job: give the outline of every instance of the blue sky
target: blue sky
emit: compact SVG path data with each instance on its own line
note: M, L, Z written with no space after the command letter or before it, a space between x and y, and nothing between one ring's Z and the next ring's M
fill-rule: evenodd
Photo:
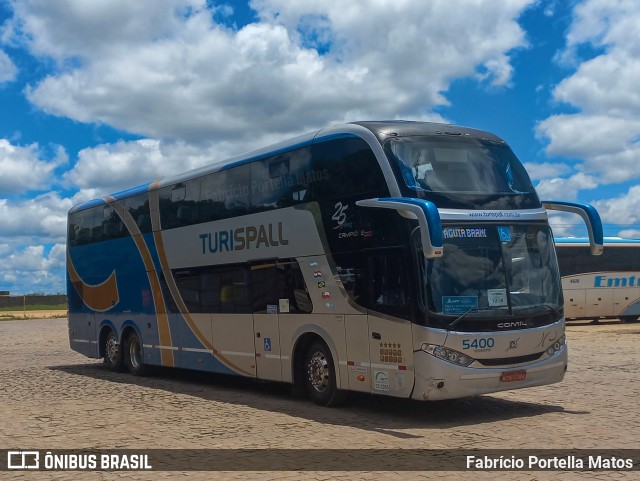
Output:
M387 0L365 1L259 0L243 1L169 0L0 0L0 289L17 293L64 292L66 212L73 204L154 179L184 171L331 124L359 120L396 118L448 122L490 130L508 141L527 168L542 198L590 202L600 210L608 236L640 237L640 87L640 2L629 0ZM576 233L577 218L552 216L551 221L557 235Z

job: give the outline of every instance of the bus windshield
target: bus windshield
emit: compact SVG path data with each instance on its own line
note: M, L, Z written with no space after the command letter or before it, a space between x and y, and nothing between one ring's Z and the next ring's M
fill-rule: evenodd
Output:
M494 194L529 194L534 192L534 188L525 170L509 147L501 142L464 138L453 138L410 136L390 140L390 149L400 166L405 183L411 188L434 192L452 192Z
M524 310L535 312L535 307L540 307L542 311L560 309L562 305L559 273L551 234L548 227L540 225L515 225L507 226L486 225L470 227L448 227L443 228L444 257L433 259L421 259L421 287L424 304L428 311L437 315L459 316L466 313L470 316L493 316L509 314L515 315ZM418 235L415 242L419 244Z

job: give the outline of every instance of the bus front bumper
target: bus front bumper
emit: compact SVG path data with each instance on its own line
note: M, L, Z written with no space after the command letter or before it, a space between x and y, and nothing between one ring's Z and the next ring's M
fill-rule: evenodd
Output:
M424 352L416 352L415 357L415 385L411 399L420 400L439 400L460 398L528 387L545 385L560 382L564 377L568 362L568 349L566 344L559 352L545 360L525 365L515 366L504 366L497 368L479 368L461 367L434 357ZM526 372L523 380L519 380L523 371Z

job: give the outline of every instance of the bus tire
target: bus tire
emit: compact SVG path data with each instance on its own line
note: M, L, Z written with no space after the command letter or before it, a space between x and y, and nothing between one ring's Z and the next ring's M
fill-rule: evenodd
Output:
M124 353L125 363L130 373L137 376L145 376L148 372L148 368L143 362L142 350L143 350L141 341L138 335L135 331L131 331L126 339Z
M324 342L317 340L310 345L305 358L304 371L304 382L310 399L316 404L323 406L337 406L343 404L346 400L347 392L338 390L336 382L336 375L337 373L331 353L328 347Z
M124 365L123 350L113 330L108 327L103 346L104 357L103 355L104 364L108 367L107 368L115 372L120 372L124 370Z

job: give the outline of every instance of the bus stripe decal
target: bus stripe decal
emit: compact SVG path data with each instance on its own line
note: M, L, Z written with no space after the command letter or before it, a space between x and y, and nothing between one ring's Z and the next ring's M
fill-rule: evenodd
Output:
M95 311L104 312L115 306L119 301L119 295L115 270L111 274L104 282L96 285L92 285L85 283L77 272L71 258L69 248L67 246L67 268L72 285L86 306Z
M104 197L108 202L112 203L114 210L122 220L132 237L144 263L151 288L154 305L158 324L159 340L163 345L172 346L172 340L168 316L166 311L159 279L148 247L145 242L141 232L136 223L129 213L128 210L112 197ZM161 349L161 364L164 366L175 366L175 360L172 350Z
M254 373L245 370L236 365L224 357L224 353L217 351L212 344L200 331L194 322L181 296L169 267L163 242L159 214L159 197L157 188L159 180L150 185L149 190L150 211L154 238L156 244L156 248L169 290L182 315L186 321L189 327L203 346L216 353L212 354L228 367L247 376L254 377Z

